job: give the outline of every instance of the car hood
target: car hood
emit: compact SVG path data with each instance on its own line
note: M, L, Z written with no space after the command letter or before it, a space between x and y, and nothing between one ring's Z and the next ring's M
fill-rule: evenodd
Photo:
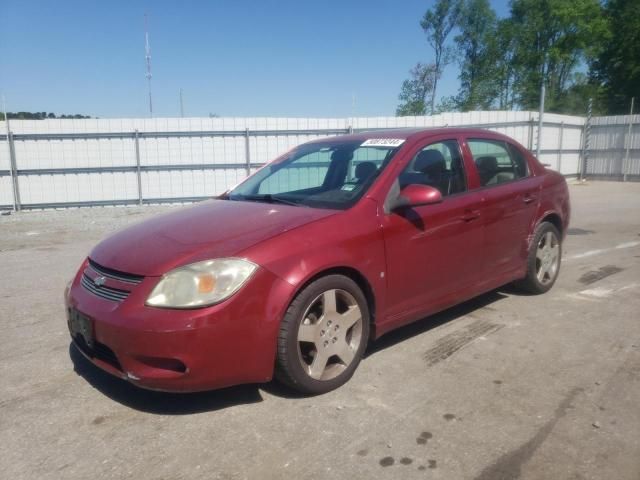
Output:
M202 260L234 256L259 242L303 225L336 213L336 211L256 202L221 200L209 200L191 207L156 217L124 229L105 239L92 250L90 258L104 267L123 272L147 276L161 275L178 266Z

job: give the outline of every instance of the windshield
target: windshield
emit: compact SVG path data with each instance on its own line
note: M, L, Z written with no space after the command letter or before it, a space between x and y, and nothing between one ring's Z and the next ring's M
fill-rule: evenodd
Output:
M364 141L340 141L302 145L291 151L286 157L266 166L232 190L227 197L231 200L258 201L280 203L319 208L346 209L356 203L390 161L404 140L397 139L371 139Z

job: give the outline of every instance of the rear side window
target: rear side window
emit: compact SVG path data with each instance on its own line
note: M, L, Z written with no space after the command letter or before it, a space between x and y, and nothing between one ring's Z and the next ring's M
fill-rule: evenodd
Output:
M427 145L418 152L399 177L400 189L410 184L420 184L427 185L437 188L444 197L467 190L462 157L458 142L454 140L448 140Z
M479 174L481 185L486 186L494 185L508 182L528 176L528 172L526 160L520 152L513 146L505 142L492 140L476 139L469 139L468 144L470 149Z

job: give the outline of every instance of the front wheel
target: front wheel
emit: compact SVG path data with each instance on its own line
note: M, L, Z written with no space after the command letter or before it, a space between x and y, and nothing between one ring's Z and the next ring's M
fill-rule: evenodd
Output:
M355 282L349 278L341 275L330 275L314 281L298 294L289 307L282 322L279 335L276 370L276 379L294 389L307 394L317 394L324 393L339 387L350 379L358 365L368 341L369 333L369 311L365 296Z
M542 222L536 229L527 262L527 273L524 279L516 283L519 287L533 294L539 294L547 292L554 284L558 276L560 268L562 251L560 238L560 233L554 225L548 222Z

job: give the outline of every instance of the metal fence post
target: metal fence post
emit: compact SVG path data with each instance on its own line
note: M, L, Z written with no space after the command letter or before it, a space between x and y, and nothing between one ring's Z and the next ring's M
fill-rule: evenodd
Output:
M137 182L138 194L138 204L143 205L142 185L141 180L141 163L140 159L139 138L139 131L136 129L134 132L134 142L135 148L136 168Z
M533 134L534 118L530 117L529 121L528 140L528 150L532 152L533 146Z
M6 138L10 163L10 168L9 168L11 180L13 210L18 211L21 209L17 175L17 169L15 159L15 152L12 133L10 130L10 124L7 112L5 98L3 94L1 98L2 102L2 110L4 114L4 118L6 130Z
M585 176L588 172L588 163L590 151L591 141L591 133L592 111L592 98L589 98L588 105L587 116L587 120L585 132L585 145L584 164L584 168Z
M557 167L559 172L562 173L562 169L561 167L562 163L563 145L564 120L563 122L562 120L560 124L559 137L558 153L557 158Z
M13 195L14 211L21 211L21 203L19 187L18 174L17 164L15 152L15 148L13 134L11 131L7 131L7 139L9 151L10 165L10 172L13 191Z
M590 146L591 125L592 113L592 100L593 99L589 98L587 113L587 117L583 132L583 152L581 166L580 176L580 180L584 180L587 173L588 167L588 162Z
M635 97L632 97L631 101L631 105L629 119L629 123L627 135L626 140L626 149L625 158L622 165L623 181L627 182L627 172L629 169L629 160L631 141L631 137L633 121L633 117L634 103Z
M245 130L245 154L246 170L247 176L251 174L251 167L250 146L250 137L249 130L247 127Z
M586 123L581 127L580 146L579 152L578 171L578 178L580 181L584 180L584 152L586 127Z

